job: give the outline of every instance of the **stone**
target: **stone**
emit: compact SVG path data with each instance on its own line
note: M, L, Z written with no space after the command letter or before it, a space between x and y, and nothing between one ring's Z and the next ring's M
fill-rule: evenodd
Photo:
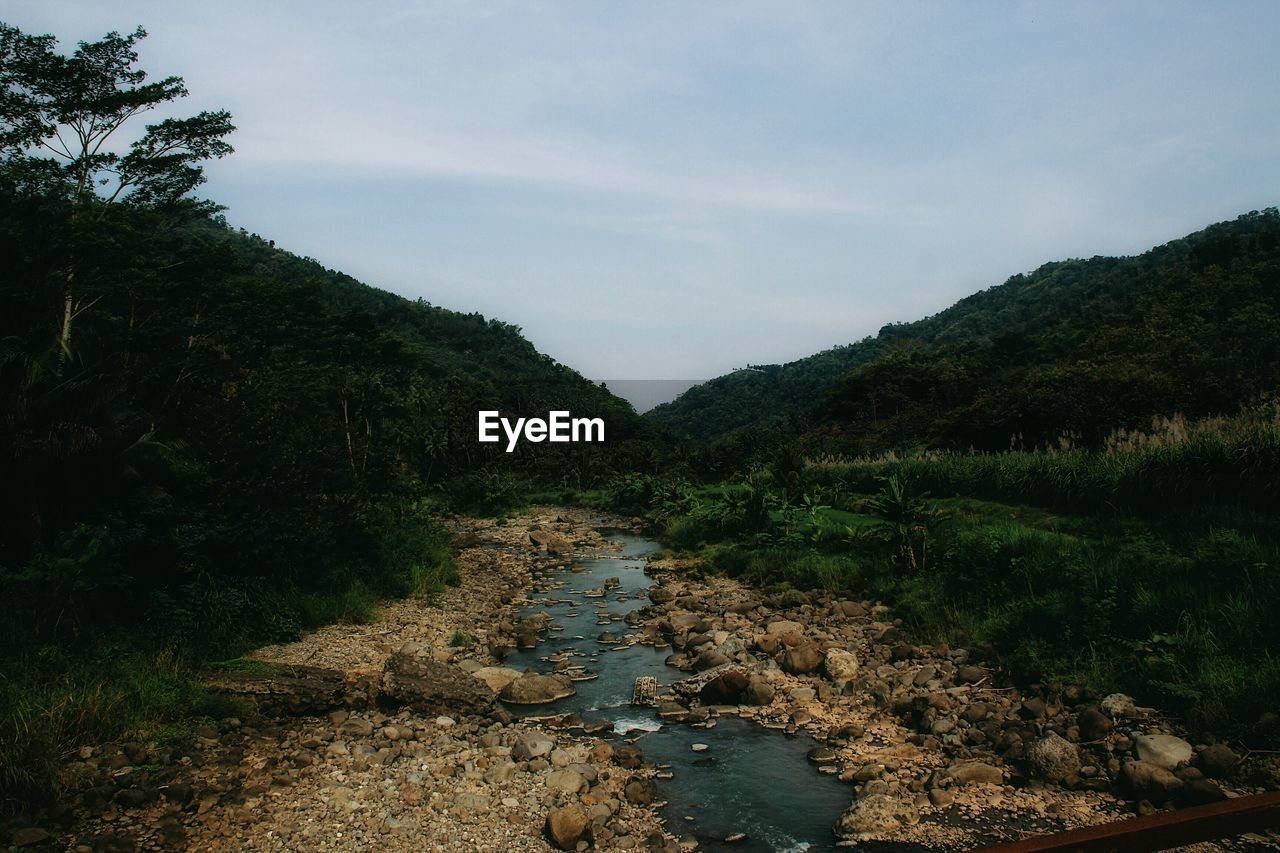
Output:
M919 814L913 805L886 794L875 794L856 800L837 822L834 829L837 836L850 840L892 840L904 827L918 823Z
M928 795L930 803L936 807L943 808L951 805L954 801L954 794L946 789L940 788L935 788L930 790Z
M617 765L625 769L638 769L643 763L643 755L641 749L637 746L633 744L623 744L616 747L614 751L614 760Z
M499 693L510 683L520 676L520 672L514 669L506 667L490 666L478 669L472 672L472 676L481 680L495 693Z
M663 604L672 602L675 598L674 592L664 587L658 586L653 586L648 593L649 600L655 604Z
M518 737L512 748L511 755L516 761L526 761L548 755L555 749L555 741L547 735L540 732L526 732Z
M730 663L729 659L725 655L713 650L707 650L700 653L694 661L693 667L695 672L700 673Z
M1179 803L1184 806L1204 805L1228 799L1226 793L1213 781L1206 779L1195 779L1189 781L1185 781L1182 789L1178 796Z
M11 836L11 842L13 846L18 847L30 846L38 844L42 844L51 840L50 834L44 829L37 827L28 827L15 830Z
M648 805L653 803L657 797L657 790L656 783L651 779L637 779L628 783L623 791L628 802L637 805Z
M204 674L199 679L202 686L212 691L252 701L265 716L299 715L321 715L342 704L347 688L345 674L337 670L300 665L278 666L273 665L262 671L224 671Z
M512 704L528 705L549 703L575 694L576 690L568 677L553 675L544 675L534 672L525 672L508 684L499 694L502 701Z
M572 804L561 808L553 808L548 814L546 825L546 832L554 846L558 849L567 851L574 850L586 831L589 821L586 810L580 805Z
M1137 716L1136 704L1132 697L1119 693L1113 693L1103 698L1100 703L1100 707L1103 713L1113 719L1120 718L1131 718Z
M1150 801L1157 804L1165 802L1181 790L1184 783L1168 770L1158 765L1142 761L1128 761L1123 766L1123 774L1126 782L1135 799Z
M1078 726L1082 738L1089 741L1100 740L1108 734L1113 726L1112 720L1098 708L1091 706L1082 711L1078 716Z
M1205 775L1214 778L1226 778L1232 774L1240 762L1240 757L1224 743L1217 743L1207 747L1198 754L1196 761L1197 765Z
M748 681L744 697L746 704L757 706L765 706L771 704L774 700L776 691L774 685L766 679L758 676L751 676Z
M807 752L806 757L812 763L820 766L833 764L838 761L838 755L833 749L826 747L814 747Z
M569 769L555 770L548 774L545 781L548 787L553 790L572 795L586 790L589 786L585 779L576 771Z
M1000 785L1004 780L1003 772L1000 768L981 762L973 762L949 767L945 773L946 778L950 779L955 783L961 785L980 783Z
M409 642L388 659L379 682L379 699L431 715L454 713L485 715L491 713L496 705L494 692L482 681L449 664L433 660L420 644Z
M1062 782L1079 773L1081 764L1078 750L1076 746L1056 733L1051 733L1031 743L1025 754L1029 769L1035 775L1052 782Z
M1193 756L1193 750L1191 744L1184 740L1175 736L1166 734L1139 735L1135 741L1135 750L1139 761L1150 763L1170 771L1178 766L1190 762Z
M856 654L848 650L832 648L826 652L823 665L824 670L828 678L837 685L842 687L857 676L859 669L859 661Z
M804 628L800 623L788 620L778 620L767 624L766 633L779 638L792 635L799 635L803 634Z
M791 674L805 674L814 672L820 667L824 659L821 649L815 642L803 642L793 647L788 647L783 653L780 663L783 670Z

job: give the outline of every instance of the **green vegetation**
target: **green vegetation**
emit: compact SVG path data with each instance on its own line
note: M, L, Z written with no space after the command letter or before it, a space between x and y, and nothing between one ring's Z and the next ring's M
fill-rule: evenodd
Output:
M1280 408L1271 405L1229 419L1161 420L1153 433L1121 432L1110 437L1104 449L932 455L807 465L798 473L773 467L735 488L710 490L679 482L652 492L650 516L664 525L667 545L701 554L708 569L771 585L880 597L924 638L991 649L1021 678L1076 683L1134 693L1141 701L1183 711L1195 725L1270 740L1277 734L1265 716L1280 704L1280 523L1272 484L1280 479ZM768 514L746 513L747 495L768 507ZM621 490L616 498L626 505L635 498Z
M187 94L180 77L151 82L136 65L141 30L57 53L55 41L0 25L0 443L0 582L7 596L0 675L0 799L52 792L58 759L77 745L184 719L206 702L185 677L192 668L333 620L366 622L384 596L433 595L457 579L437 510L508 507L529 487L589 487L644 462L652 429L617 397L536 351L514 326L383 293L227 225L213 204L190 195L203 181L201 162L230 153L231 118L221 110L135 128L140 116ZM557 408L607 419L606 444L521 447L513 454L475 441L477 409L538 413Z
M1064 438L1096 445L1114 428L1145 428L1154 414L1181 412L1192 418L1228 413L1280 389L1280 211L1270 208L1215 225L1137 256L1056 262L969 297L938 314L918 322L885 326L877 336L785 365L752 368L714 379L645 416L701 439L719 441L716 455L724 466L754 457L760 462L781 445L800 441L808 455L831 453L858 456L908 448L999 451L1054 445Z

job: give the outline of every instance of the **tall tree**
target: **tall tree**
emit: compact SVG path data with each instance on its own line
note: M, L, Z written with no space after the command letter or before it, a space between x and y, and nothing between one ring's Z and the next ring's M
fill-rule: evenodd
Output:
M205 180L200 163L232 152L225 138L235 129L225 110L201 112L188 118L167 118L145 127L130 144L122 141L133 119L189 94L181 77L173 76L149 83L146 72L138 68L136 44L147 35L141 26L128 36L112 31L96 42L81 42L71 55L59 54L55 37L27 35L15 27L0 23L0 149L5 177L17 187L58 193L70 198L84 215L96 221L112 203L122 203L157 208L185 201L212 208L208 202L195 202L187 196ZM74 261L69 265L62 282L61 320L58 326L59 363L64 365L70 350L72 324L78 314L93 303L78 296Z

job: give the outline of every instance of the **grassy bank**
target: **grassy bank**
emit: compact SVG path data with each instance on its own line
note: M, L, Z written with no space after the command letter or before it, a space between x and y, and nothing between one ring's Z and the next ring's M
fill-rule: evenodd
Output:
M774 467L738 483L698 487L678 482L628 483L613 496L621 507L644 501L670 547L702 555L707 568L758 583L872 596L892 604L922 639L988 647L1022 678L1081 684L1131 693L1141 701L1182 712L1194 725L1266 740L1276 737L1269 715L1280 703L1280 520L1271 483L1280 482L1280 424L1273 409L1192 424L1177 418L1159 422L1150 433L1116 435L1105 449L924 456Z
M220 584L189 591L186 599L136 602L141 609L116 615L64 610L64 623L52 627L45 621L46 607L15 607L1 634L7 653L0 667L0 802L6 812L50 799L76 780L63 777L62 763L80 747L122 738L180 745L200 723L249 710L202 690L193 679L197 671L213 661L234 657L262 643L290 640L320 625L336 622L362 623L373 619L381 599L410 595L433 596L458 580L445 530L426 516L410 516L402 530L382 541L383 549L373 555L378 571L356 566L348 573L296 579L275 578L237 585ZM13 593L47 605L49 591L19 587Z

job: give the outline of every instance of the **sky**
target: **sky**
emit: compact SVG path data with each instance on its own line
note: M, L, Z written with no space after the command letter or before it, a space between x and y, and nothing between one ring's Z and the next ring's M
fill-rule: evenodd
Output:
M68 50L77 41L145 25L141 66L154 76L182 74L191 93L178 112L227 107L237 124L234 155L209 166L204 195L226 206L228 221L385 290L514 323L543 351L594 379L697 379L753 364L785 362L875 333L886 322L915 320L1049 260L1143 251L1219 220L1280 203L1280 3L1264 2L709 2L326 2L0 0L0 19L25 31L54 33Z

